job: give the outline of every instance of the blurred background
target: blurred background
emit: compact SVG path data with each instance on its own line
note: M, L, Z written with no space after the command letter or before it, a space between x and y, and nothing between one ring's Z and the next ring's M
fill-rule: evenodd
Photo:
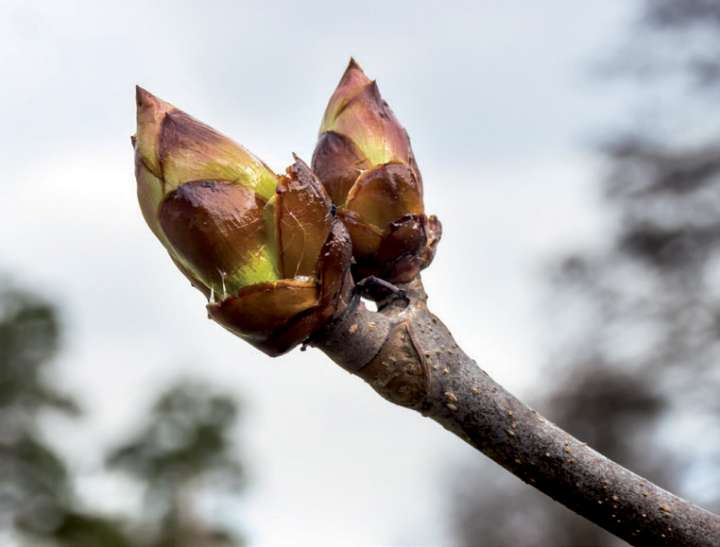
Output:
M129 137L135 126L134 84L140 85L241 142L280 173L296 153L309 161L323 109L351 54L360 62L408 130L425 180L427 210L441 217L446 231L435 262L424 275L432 306L463 346L497 380L564 427L620 463L711 509L720 510L720 366L720 130L717 120L720 79L720 3L716 0L620 0L609 2L366 2L345 7L333 2L120 2L0 0L0 154L3 170L0 206L0 544L10 546L204 547L251 545L431 545L541 547L617 546L622 544L521 483L430 421L386 402L316 351L296 351L272 361L206 319L202 297L178 274L138 213Z

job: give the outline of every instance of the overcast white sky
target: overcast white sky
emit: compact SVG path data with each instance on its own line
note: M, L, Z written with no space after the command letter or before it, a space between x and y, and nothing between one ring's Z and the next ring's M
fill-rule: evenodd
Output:
M433 309L447 322L463 346L499 381L524 395L532 394L544 356L538 290L543 263L558 253L599 239L605 222L592 187L598 173L587 140L623 118L623 93L592 79L590 65L612 50L625 34L631 2L522 1L274 2L97 2L0 0L0 152L4 174L0 183L0 270L9 272L19 284L50 295L63 305L68 332L62 363L64 384L84 401L88 414L82 428L54 422L54 435L87 473L82 490L111 509L121 507L132 497L124 484L96 477L104 443L129 429L158 388L180 371L206 378L241 396L247 409L240 438L253 481L241 507L215 503L215 512L238 522L255 545L337 545L406 544L446 545L452 541L444 519L448 478L457 462L481 457L431 422L384 402L360 381L339 370L317 351L295 352L273 361L206 320L202 296L187 285L143 222L137 206L129 135L134 131L134 84L139 84L241 142L280 172L295 152L309 161L323 108L351 54L363 65L410 133L427 188L426 206L442 219L446 231L435 262L425 275Z

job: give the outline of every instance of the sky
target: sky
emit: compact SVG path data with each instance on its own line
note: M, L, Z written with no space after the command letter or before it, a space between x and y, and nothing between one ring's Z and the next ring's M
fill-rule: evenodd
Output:
M351 55L362 65L409 132L426 187L426 209L441 218L445 232L434 263L423 275L432 308L448 325L460 343L497 381L527 398L541 386L547 323L540 310L543 267L563 252L601 241L608 222L595 188L601 168L590 143L626 115L623 89L600 82L593 67L622 42L632 12L629 2L520 1L430 2L243 2L121 2L0 0L0 156L4 175L0 181L0 269L21 286L44 293L61 304L67 329L59 382L85 403L83 426L53 420L49 432L82 472L81 493L111 511L121 510L138 497L126 482L100 474L103 447L136 424L154 394L179 374L203 378L241 397L244 410L238 440L250 472L251 486L240 504L206 500L209 510L244 529L252 545L449 545L448 480L461 462L483 457L430 421L382 400L367 386L312 350L270 359L207 320L202 295L188 286L144 223L137 206L130 137L135 125L134 85L140 85L242 143L280 173L291 161L292 151L309 161L323 109Z

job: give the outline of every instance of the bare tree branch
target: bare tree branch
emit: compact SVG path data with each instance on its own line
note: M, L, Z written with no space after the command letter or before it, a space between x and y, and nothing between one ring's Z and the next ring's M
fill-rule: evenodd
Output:
M603 528L634 545L685 547L717 547L720 543L720 517L670 493L608 459L550 422L520 401L498 384L458 347L447 328L428 309L421 281L417 279L404 288L410 302L395 300L373 313L357 300L350 304L343 315L313 338L312 344L325 352L339 365L367 381L378 393L391 402L413 409L438 422L524 481Z

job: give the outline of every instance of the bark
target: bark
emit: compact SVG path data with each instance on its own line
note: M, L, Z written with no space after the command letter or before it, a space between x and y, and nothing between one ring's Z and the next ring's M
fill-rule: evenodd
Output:
M633 545L679 547L716 547L720 545L720 517L670 493L608 459L547 420L520 401L498 384L458 347L448 329L426 307L427 298L419 278L403 288L409 297L409 302L396 299L373 313L358 301L353 302L340 317L315 336L311 343L323 351L340 366L364 379L382 396L393 403L415 410L437 422L526 482L572 510Z

